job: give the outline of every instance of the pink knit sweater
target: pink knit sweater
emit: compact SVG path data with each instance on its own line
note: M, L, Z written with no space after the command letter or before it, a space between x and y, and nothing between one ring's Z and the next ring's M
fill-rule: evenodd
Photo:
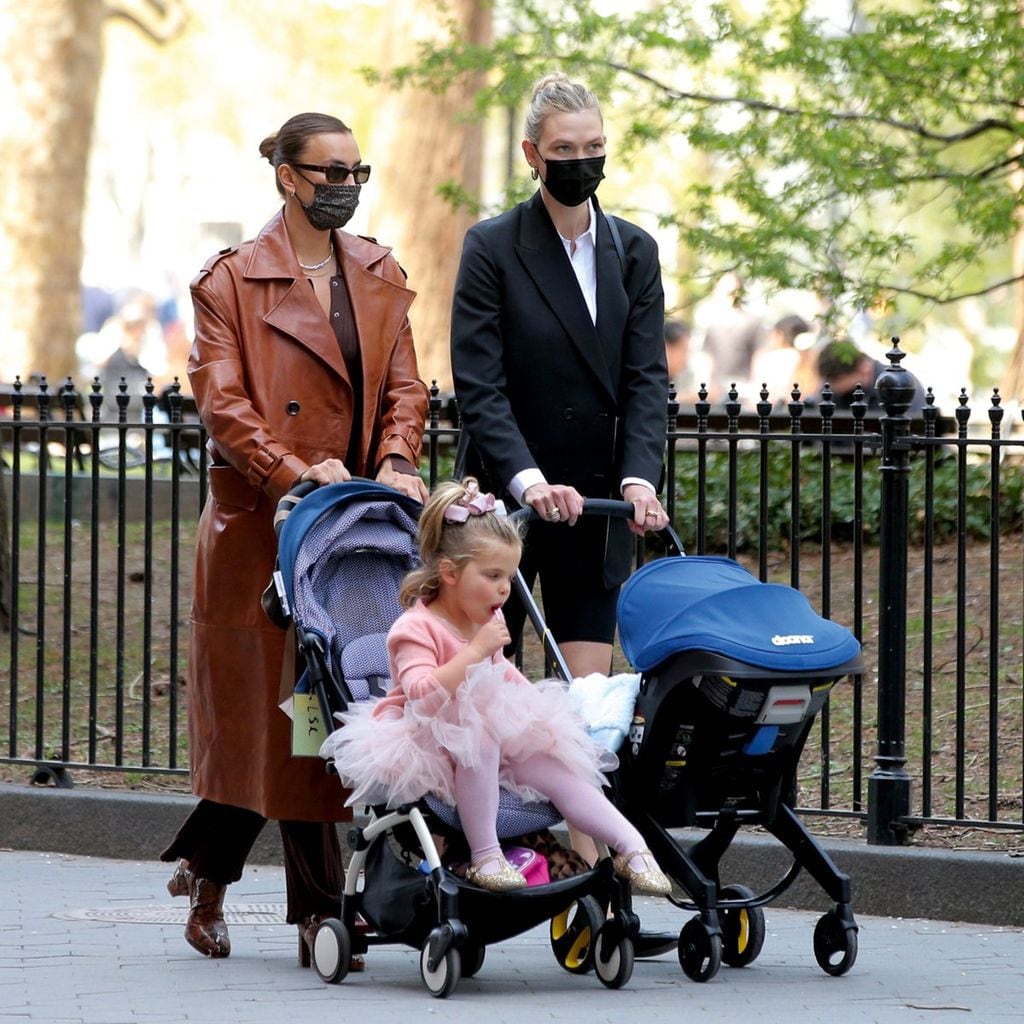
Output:
M437 678L437 669L446 664L467 646L468 641L455 632L454 628L420 601L397 618L388 635L388 649L392 675L392 686L385 697L378 702L374 710L375 717L390 713L393 708L400 715L408 699L428 701L427 708L436 704L435 710L443 706L451 697ZM492 663L506 665L505 677L511 683L530 685L528 680L498 651L490 659Z

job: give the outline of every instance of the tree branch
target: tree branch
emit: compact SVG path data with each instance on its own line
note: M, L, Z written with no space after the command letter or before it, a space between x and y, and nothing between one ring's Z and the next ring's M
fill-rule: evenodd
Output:
M105 5L107 18L125 20L134 26L144 35L156 44L166 44L182 33L188 21L188 10L184 0L106 0Z
M892 285L882 285L886 290L914 297L940 305L952 304L964 299L983 296L1004 287L1024 282L1024 274L1002 279L980 289L943 296L908 287L903 287Z
M882 116L851 111L812 111L747 97L697 93L679 90L657 79L648 73L614 61L602 60L604 66L642 81L676 101L698 102L713 105L735 104L748 109L800 118L815 117L848 122L867 122L883 125L929 141L951 145L969 140L992 130L1004 131L1016 137L1024 130L1020 124L994 118L985 118L959 132L947 133L935 132L922 125Z

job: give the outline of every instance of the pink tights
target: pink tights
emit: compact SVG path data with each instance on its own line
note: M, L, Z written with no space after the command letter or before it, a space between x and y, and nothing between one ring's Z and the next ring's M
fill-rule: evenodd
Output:
M607 845L619 853L626 854L642 849L646 845L639 833L605 797L601 790L574 774L560 761L548 755L535 755L524 760L512 763L511 773L517 782L544 795L573 827ZM480 764L472 769L456 765L454 775L454 790L462 826L471 850L471 861L477 863L501 851L496 830L499 793L498 778L500 751L497 742L489 742L480 750Z

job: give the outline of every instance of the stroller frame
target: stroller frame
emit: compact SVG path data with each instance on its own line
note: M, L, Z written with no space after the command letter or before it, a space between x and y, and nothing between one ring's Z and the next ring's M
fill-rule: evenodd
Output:
M312 937L311 962L322 981L340 983L349 972L351 956L378 945L401 944L420 949L420 976L431 995L444 999L454 991L461 977L474 975L483 963L486 946L551 920L550 940L558 964L571 974L585 974L592 968L606 987L621 988L630 979L640 930L628 882L615 875L607 851L595 867L574 877L510 892L490 892L465 881L443 867L431 834L447 828L422 800L395 808L371 807L368 824L349 828L346 842L351 852L341 903L341 917L321 920ZM390 488L369 481L358 480L321 489L306 509L299 500L314 490L303 483L280 501L275 522L279 540L279 569L276 582L284 607L293 607L290 573L295 561L285 541L291 532L308 528L331 507L331 489L349 488L354 501L387 500L414 514L415 503ZM325 721L347 708L354 698L338 664L332 672L327 659L327 642L320 632L295 622L297 644L305 659L312 691L317 695ZM371 871L385 873L408 894L412 912L405 916L373 899L375 892ZM394 856L389 840L405 840L404 855L418 848L426 872ZM525 585L519 576L515 586L529 600Z
M340 920L324 920L314 934L312 964L323 981L336 984L347 976L350 956L378 945L404 944L420 950L420 971L423 982L433 997L445 998L453 992L461 978L474 976L482 967L487 946L519 934L552 919L551 944L558 963L571 974L587 973L592 965L603 984L612 989L625 985L633 971L633 941L639 932L639 920L632 911L629 884L613 874L610 858L604 857L594 869L571 878L508 893L489 892L464 881L443 867L432 840L429 811L417 803L390 810L372 809L368 825L349 829L347 840L352 853L342 896ZM411 919L407 927L370 933L359 927L359 917L378 925L359 888L359 878L366 871L374 848L406 825L412 829L429 873L419 879L428 894L432 913Z

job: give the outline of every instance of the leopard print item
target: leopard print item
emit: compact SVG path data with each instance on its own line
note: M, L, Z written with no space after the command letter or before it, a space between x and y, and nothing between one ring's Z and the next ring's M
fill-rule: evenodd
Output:
M505 845L526 847L544 855L547 860L550 879L556 881L573 877L590 869L588 863L575 851L560 844L551 831L545 829L520 836L506 841Z

